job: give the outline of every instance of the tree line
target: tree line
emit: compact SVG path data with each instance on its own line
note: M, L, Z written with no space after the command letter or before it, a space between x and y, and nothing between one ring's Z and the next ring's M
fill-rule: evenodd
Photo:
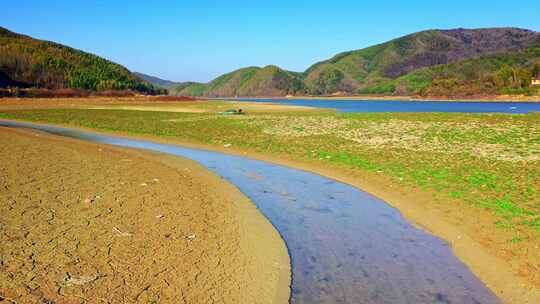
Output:
M124 90L132 90L147 94L166 94L167 90L155 86L137 77L124 67L97 56L55 43L33 39L29 37L12 33L8 34L0 31L0 72L3 76L0 83L9 84L18 84L22 86L52 89L70 88L75 89L95 91Z

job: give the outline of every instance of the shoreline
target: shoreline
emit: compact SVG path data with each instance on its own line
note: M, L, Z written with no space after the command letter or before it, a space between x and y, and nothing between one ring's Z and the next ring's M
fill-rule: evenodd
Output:
M140 302L151 295L172 299L198 299L202 301L216 293L237 303L252 303L256 300L266 303L288 303L290 295L291 269L287 247L278 232L252 202L235 187L196 162L175 156L143 150L117 147L53 135L35 130L0 127L0 136L10 138L8 146L1 150L14 158L24 157L27 170L22 173L12 168L5 172L6 182L16 182L27 174L36 180L37 185L56 197L44 198L41 208L55 210L53 218L73 227L78 227L77 220L85 218L86 212L99 212L103 208L116 211L101 213L96 219L107 219L103 223L77 231L73 238L82 238L73 256L80 258L79 263L90 266L82 268L62 264L66 258L50 264L44 274L37 270L19 269L6 250L0 273L1 278L12 270L22 275L9 284L0 278L0 296L6 299L36 297L50 300L67 299L82 296L115 299L120 296L129 302ZM63 213L65 206L54 204L57 196L86 191L96 186L101 193L95 202L77 204L66 210L82 208L76 215ZM29 234L39 242L50 234L27 223L23 217L9 217L9 212L4 214L8 229L20 230L29 229ZM61 284L66 269L69 276L86 275L97 270L96 278L82 289ZM102 242L108 243L111 222L119 227L115 230L121 237L123 232L130 237L119 238L109 246L129 246L125 249L117 248L109 249L108 258L102 259L103 254L94 254L108 249L99 247ZM32 284L39 286L30 294L18 284L24 284L27 271L36 272L37 279ZM124 274L131 284L122 287L122 296L110 290ZM138 285L147 283L146 277L156 271L161 278L157 281L176 283L164 285L151 280L150 288ZM130 271L115 269L113 274L108 274L107 260L114 265L126 265ZM160 178L144 187L136 182L147 175ZM19 248L15 238L12 243L12 250L34 250L23 243ZM181 230L180 236L162 237L168 229ZM185 240L182 233L196 232L197 238L190 242ZM178 259L174 257L185 249L174 249L182 243L189 250ZM55 179L47 179L39 174L55 171ZM120 207L115 206L123 196L132 197ZM161 271L161 267L174 267L176 274ZM10 185L2 195L12 195L9 189L18 189L16 184ZM46 259L42 253L36 252L33 256L39 261ZM48 149L49 153L40 159L32 157ZM69 168L77 174L78 179L72 177L63 168ZM54 290L59 283L64 293L58 295ZM17 199L17 207L32 203ZM12 160L4 166L23 166ZM79 172L76 164L84 163L84 172ZM58 165L57 155L64 155L62 165ZM44 194L31 192L26 194L34 198ZM140 252L132 262L130 251ZM184 216L195 217L187 222L179 218ZM116 186L119 179L127 182L124 186ZM72 248L58 240L60 247ZM155 218L159 211L165 215L161 218ZM119 213L126 213L117 218L109 218ZM173 241L170 246L157 246ZM175 285L174 292L166 287ZM221 293L221 288L226 288L229 292ZM57 193L57 186L65 190ZM145 254L147 249L152 250L150 255ZM205 221L216 222L208 226ZM83 242L90 237L93 242ZM71 180L79 180L73 186ZM96 220L91 216L88 223ZM17 149L25 151L22 156ZM51 235L58 231L52 228ZM102 172L104 167L109 173ZM176 251L167 253L161 251Z
M519 102L534 103L540 103L540 96L525 96L503 95L474 97L459 97L435 96L431 97L409 96L387 96L365 95L358 95L314 96L270 96L240 97L200 97L201 100L229 100L252 99L293 100L338 100L361 101L403 101L426 102L461 102L465 103L478 102L488 102L511 103Z
M492 290L506 303L537 303L540 299L540 290L518 274L505 260L488 252L455 222L450 221L445 217L447 211L426 202L433 201L432 193L419 194L406 193L398 187L394 188L391 182L386 178L373 174L352 172L301 160L289 159L285 157L247 151L233 147L228 148L178 140L151 135L136 135L123 132L106 132L99 130L66 125L58 125L102 134L122 136L135 139L150 140L161 143L177 144L192 148L204 149L266 161L319 174L356 187L379 198L400 211L405 218L419 227L447 241L458 258L463 262Z
M19 97L0 97L0 105L4 102L8 103L15 100L41 101L56 100L60 99L69 100L76 103L81 100L88 100L103 101L107 104L115 104L125 102L152 102L156 104L187 103L206 101L242 101L243 99L254 100L332 100L355 101L399 101L422 102L455 102L472 103L476 102L495 103L514 103L518 102L529 103L540 103L540 96L526 96L506 95L484 96L460 97L436 96L427 97L415 96L395 96L389 95L385 96L369 95L347 95L325 96L312 96L308 95L296 96L256 96L222 97L207 97L203 96L195 97L193 101L174 101L152 100L154 96L139 95L134 96L118 97L89 96L91 97L70 97L66 98L60 97L39 97L35 98ZM160 95L165 97L170 95Z

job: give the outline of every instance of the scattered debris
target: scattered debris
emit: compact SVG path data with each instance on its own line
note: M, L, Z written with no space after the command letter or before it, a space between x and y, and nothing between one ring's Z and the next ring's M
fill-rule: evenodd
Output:
M92 203L99 199L101 199L101 196L100 195L96 195L91 197L86 198L83 202L86 203Z
M18 303L15 299L7 297L1 294L0 295L0 302L5 303L2 301L6 301L6 303L16 304Z
M246 113L241 109L229 109L223 112L219 112L218 114L223 115L243 115Z
M136 295L135 300L136 301L138 301L139 298L143 293L148 291L151 286L152 285L148 285L144 288Z
M134 235L131 233L123 232L119 229L117 227L113 227L113 231L117 233L120 236L124 237L128 237Z
M72 276L68 273L67 272L67 277L63 280L62 284L63 286L82 285L96 281L100 277L99 275L91 276Z

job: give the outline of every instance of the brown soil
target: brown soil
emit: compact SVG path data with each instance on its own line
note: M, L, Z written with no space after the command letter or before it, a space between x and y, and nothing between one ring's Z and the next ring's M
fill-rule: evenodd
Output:
M290 269L287 251L279 235L248 199L235 188L193 162L172 156L112 147L57 137L38 132L0 128L0 245L0 302L29 303L286 303L289 297Z
M134 106L143 105L151 105L169 107L177 104L178 106L185 107L191 105L196 106L205 102L197 101L190 102L186 101L162 101L156 100L151 97L143 96L136 96L134 97L126 97L122 98L110 97L99 97L77 98L0 98L0 105L2 108L17 109L50 108L86 108L94 106L100 106L109 105L113 106L124 105L130 105Z

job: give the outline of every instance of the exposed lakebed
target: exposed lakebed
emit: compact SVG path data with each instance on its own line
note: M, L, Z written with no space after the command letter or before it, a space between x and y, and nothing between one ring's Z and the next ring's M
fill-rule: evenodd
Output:
M444 241L408 223L397 210L380 200L352 186L308 172L253 159L174 145L160 144L144 140L136 140L58 127L11 121L0 121L0 126L30 128L58 135L107 144L162 152L195 160L233 184L252 200L277 229L287 244L292 263L293 280L291 302L296 303L499 303L497 297L460 261L454 256L450 248Z

